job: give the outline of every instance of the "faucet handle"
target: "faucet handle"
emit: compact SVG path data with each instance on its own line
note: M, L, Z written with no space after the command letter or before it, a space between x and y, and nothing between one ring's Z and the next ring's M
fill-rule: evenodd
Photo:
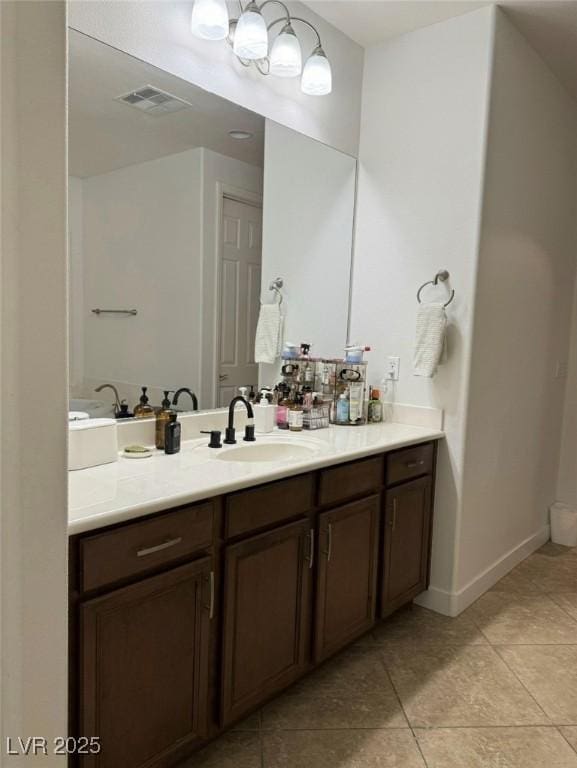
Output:
M210 434L210 440L208 446L210 448L222 448L221 435L221 430L201 430L202 434Z
M247 424L245 427L245 432L244 441L246 441L251 442L256 440L255 435L255 425L253 424Z

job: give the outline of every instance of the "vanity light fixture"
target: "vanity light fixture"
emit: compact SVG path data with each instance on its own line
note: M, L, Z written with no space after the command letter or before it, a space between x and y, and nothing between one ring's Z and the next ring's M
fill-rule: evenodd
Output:
M215 41L226 39L229 33L229 16L226 4L226 0L195 0L192 11L191 24L191 30L194 35L202 39Z
M304 94L317 96L330 94L332 90L332 73L330 63L322 47L321 38L315 26L305 19L291 15L286 5L280 0L265 0L260 5L254 0L250 0L246 6L239 0L240 14L239 19L229 19L225 0L194 0L191 25L192 34L202 39L217 40L226 39L241 63L248 68L253 63L261 74L287 78L301 77L301 89ZM293 26L295 21L314 31L316 44L303 66L301 45ZM284 15L266 24L262 11L269 4L281 5ZM269 35L272 29L282 23L280 30L269 47ZM222 34L226 17L227 33Z

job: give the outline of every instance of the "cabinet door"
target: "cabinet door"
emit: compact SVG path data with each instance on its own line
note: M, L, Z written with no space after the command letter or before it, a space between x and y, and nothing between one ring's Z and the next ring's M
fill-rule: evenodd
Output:
M381 604L381 615L385 615L411 600L427 588L430 539L432 482L431 477L424 477L387 491L385 503L385 522L383 536L383 578Z
M205 558L84 603L80 608L80 735L101 737L101 752L97 755L84 757L81 764L93 768L149 768L163 764L172 750L205 735L207 726L209 623L214 610L214 584L210 558Z
M285 526L227 547L225 555L225 578L222 689L222 725L229 724L295 680L303 673L307 660L307 638L309 630L309 593L312 538L308 521L302 521Z
M380 497L376 495L321 514L319 518L319 559L315 643L315 661L321 661L372 627L375 618L378 538L379 504Z

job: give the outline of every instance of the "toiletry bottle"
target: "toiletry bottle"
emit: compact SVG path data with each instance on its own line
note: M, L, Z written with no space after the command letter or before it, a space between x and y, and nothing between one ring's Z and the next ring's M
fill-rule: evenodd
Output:
M307 361L304 368L303 375L303 381L304 385L312 386L314 379L314 367Z
M380 392L377 388L372 388L370 394L370 398L368 406L368 421L371 423L378 423L383 421L383 406L380 397Z
M289 428L288 421L288 411L290 404L291 406L290 396L287 389L284 388L280 394L280 399L277 407L276 416L276 423L278 428L285 430Z
M336 414L336 422L339 424L349 424L349 402L347 398L347 394L343 392L339 397L337 401Z
M170 414L173 413L169 397L170 391L164 391L164 399L162 400L161 407L156 416L155 439L156 448L161 450L164 449L165 443L165 428L169 420Z
M350 423L358 423L362 422L363 416L363 383L360 381L351 381L348 386L349 392L349 419Z
M275 424L275 407L269 403L265 392L263 389L261 399L258 404L253 405L255 430L258 433L268 433L273 431Z
M147 387L142 387L142 394L140 398L139 404L134 408L133 414L135 418L147 418L153 416L155 412L153 407L149 405L149 399L146 394L147 390Z
M288 414L288 425L290 431L302 431L303 427L303 416L302 395L296 395L293 403L289 409Z
M169 420L165 427L165 442L164 449L166 454L175 454L180 451L181 437L181 426L177 419L177 414L173 412L169 414Z

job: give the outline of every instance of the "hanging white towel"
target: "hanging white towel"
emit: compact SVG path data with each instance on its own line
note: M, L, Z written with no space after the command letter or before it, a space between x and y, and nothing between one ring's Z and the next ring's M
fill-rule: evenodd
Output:
M273 303L271 304L262 304L260 310L256 333L255 344L255 362L272 364L280 357L282 345L282 318L279 303Z
M435 375L438 365L442 359L444 346L447 321L444 305L437 303L424 303L419 305L417 316L415 345L413 359L414 375L431 378Z

